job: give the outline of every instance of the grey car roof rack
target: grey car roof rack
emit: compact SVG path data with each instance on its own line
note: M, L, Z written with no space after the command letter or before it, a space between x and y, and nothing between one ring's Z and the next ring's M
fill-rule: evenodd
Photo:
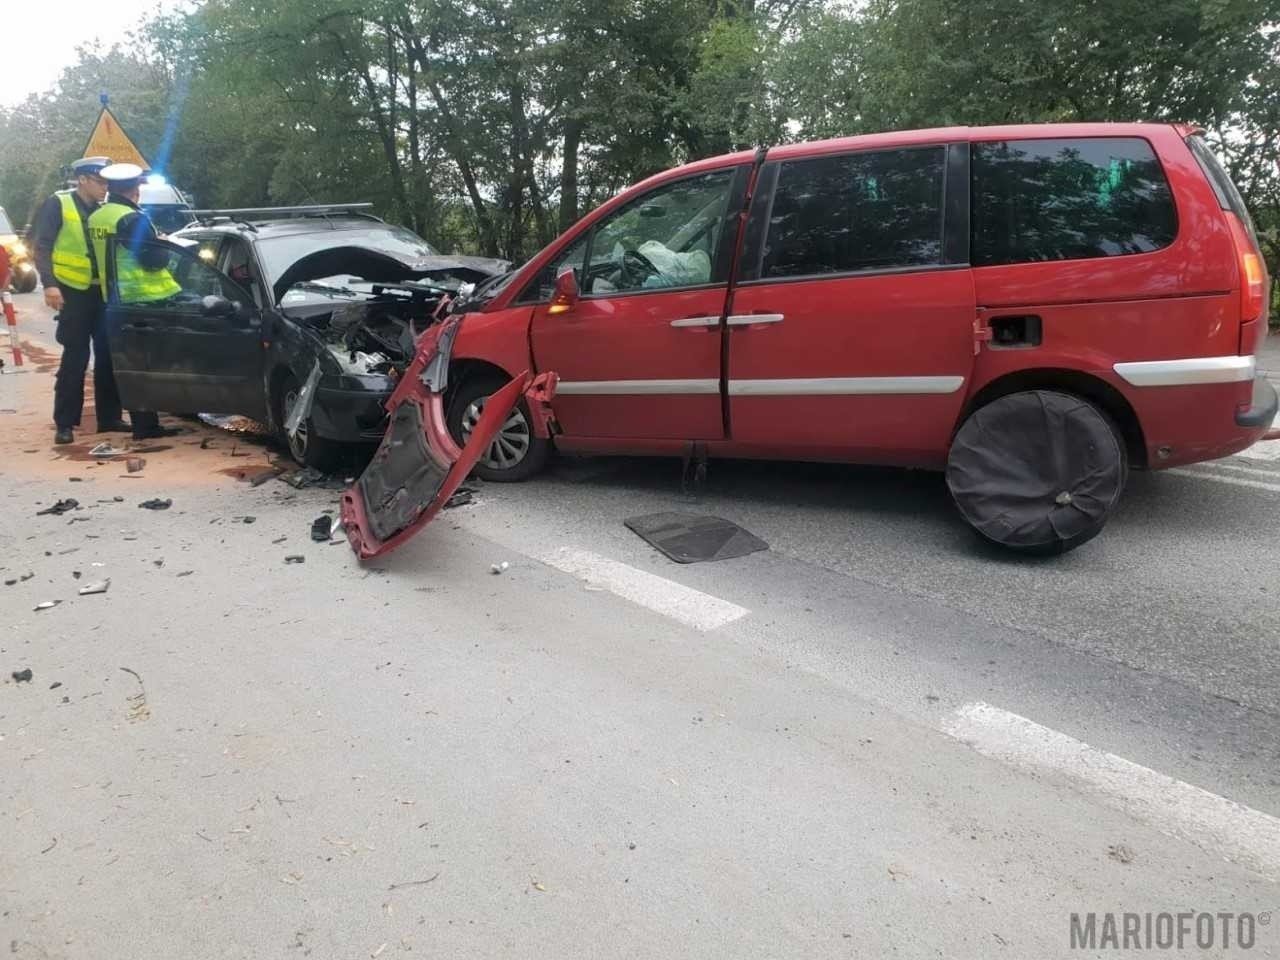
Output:
M314 217L326 218L336 215L356 216L382 222L381 218L370 213L374 205L368 201L358 203L301 205L297 206L208 209L192 210L192 215L203 222L221 219L248 224L252 221Z

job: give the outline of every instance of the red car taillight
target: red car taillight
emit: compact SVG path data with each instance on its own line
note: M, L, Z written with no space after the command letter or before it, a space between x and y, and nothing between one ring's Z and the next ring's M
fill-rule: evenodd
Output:
M1241 322L1245 323L1262 318L1265 323L1267 284L1266 268L1260 253L1246 227L1236 215L1228 214L1239 265L1241 286Z

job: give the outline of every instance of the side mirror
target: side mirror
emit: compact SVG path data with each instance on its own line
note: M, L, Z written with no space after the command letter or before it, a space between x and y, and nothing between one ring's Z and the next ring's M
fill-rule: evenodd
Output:
M201 312L203 316L218 317L225 317L237 315L240 306L235 302L220 296L209 295L202 298L201 303Z
M556 277L554 288L548 311L550 315L562 314L570 311L580 298L580 293L575 270L571 265L565 265L559 271Z

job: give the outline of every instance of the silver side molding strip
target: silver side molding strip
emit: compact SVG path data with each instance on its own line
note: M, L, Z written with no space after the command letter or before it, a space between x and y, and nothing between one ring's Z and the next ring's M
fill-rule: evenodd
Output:
M1114 372L1128 383L1137 387L1186 385L1241 382L1254 380L1256 373L1256 359L1252 356L1218 356L1212 357L1154 361L1123 362L1114 364Z
M813 396L836 395L921 394L950 394L960 389L966 379L962 376L904 376L896 377L807 378L791 379L731 380L727 389L731 396Z
M719 379L670 379L591 381L559 381L555 392L560 395L695 395L718 394L720 390Z

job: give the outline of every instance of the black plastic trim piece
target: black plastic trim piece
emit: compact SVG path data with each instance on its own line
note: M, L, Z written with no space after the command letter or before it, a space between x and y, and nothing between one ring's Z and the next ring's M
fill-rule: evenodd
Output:
M944 188L943 242L943 262L947 264L969 264L971 236L970 211L970 144L965 141L948 144Z
M1275 388L1265 376L1257 376L1254 381L1252 402L1250 407L1243 410L1237 410L1235 414L1235 422L1237 426L1248 427L1269 426L1274 420L1280 408L1280 399Z

